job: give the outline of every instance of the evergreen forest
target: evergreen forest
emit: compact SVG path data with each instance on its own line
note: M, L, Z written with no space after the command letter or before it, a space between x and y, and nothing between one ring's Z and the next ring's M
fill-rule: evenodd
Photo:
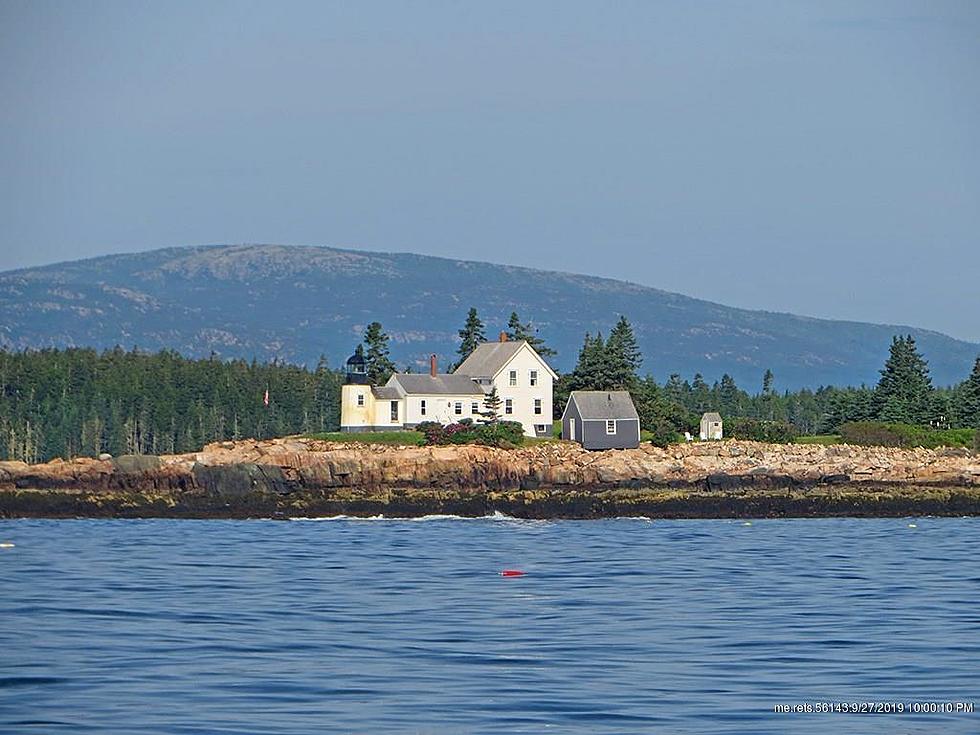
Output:
M82 348L0 352L0 458L36 462L60 457L191 452L212 441L337 431L339 427L339 408L343 371L330 368L323 356L314 369L277 362L186 358L171 350L151 354L117 348L101 352ZM697 373L690 380L673 373L662 383L642 372L643 360L629 322L622 316L607 334L586 335L574 370L560 378L555 388L555 418L560 416L571 390L629 390L640 414L642 427L662 443L678 439L685 432L696 433L702 411L717 411L725 418L727 435L786 442L799 435L835 434L857 422L882 422L941 430L980 427L980 358L961 383L951 387L933 387L926 362L911 336L895 336L876 386L834 387L777 392L773 372L765 371L756 390L745 390L728 374L710 385ZM383 383L395 368L388 355L388 338L379 322L371 323L360 348L374 383ZM460 361L485 338L480 317L472 308L460 333ZM509 337L530 340L543 355L552 353L532 325L511 314Z

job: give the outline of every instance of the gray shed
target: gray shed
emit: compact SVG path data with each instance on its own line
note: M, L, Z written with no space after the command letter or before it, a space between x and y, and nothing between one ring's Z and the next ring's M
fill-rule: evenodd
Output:
M639 417L628 391L572 391L562 417L562 438L579 442L586 449L594 450L618 448L635 448L639 446L640 438Z

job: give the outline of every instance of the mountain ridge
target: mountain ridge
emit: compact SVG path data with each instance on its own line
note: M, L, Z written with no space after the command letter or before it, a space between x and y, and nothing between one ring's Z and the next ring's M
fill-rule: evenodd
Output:
M918 340L939 386L964 380L980 347L929 329L810 317L783 312L732 307L632 282L558 271L398 252L376 252L317 246L245 244L188 246L109 255L0 272L0 346L14 349L65 346L172 348L186 354L283 360L312 364L323 353L335 367L350 354L367 322L380 320L392 337L392 354L401 367L407 362L421 366L430 351L450 360L467 308L475 306L486 323L488 337L504 326L512 309L535 324L549 344L559 350L556 366L567 371L573 364L585 332L608 331L621 313L633 323L645 359L644 369L662 381L674 371L688 379L700 371L710 382L729 372L741 386L753 391L767 368L776 374L778 388L875 382L893 334L911 333Z

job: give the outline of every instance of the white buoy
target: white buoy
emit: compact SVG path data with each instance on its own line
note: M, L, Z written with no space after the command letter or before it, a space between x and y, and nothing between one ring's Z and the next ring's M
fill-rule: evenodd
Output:
M913 523L911 523L907 525L909 526L907 527L912 528L917 528L917 525Z
M4 542L0 543L0 548L14 548L16 544L9 542Z

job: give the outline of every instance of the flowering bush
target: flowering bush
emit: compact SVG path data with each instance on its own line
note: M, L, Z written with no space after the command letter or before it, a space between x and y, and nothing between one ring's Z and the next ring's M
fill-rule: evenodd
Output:
M445 433L443 427L440 423L433 421L426 421L418 424L415 429L423 434L425 445L437 445L446 443L445 438Z
M464 420L458 423L452 423L444 426L436 422L429 421L418 424L415 429L423 434L425 445L469 444L479 444L507 448L523 444L524 434L521 423L508 421L479 425L475 425L470 421Z

